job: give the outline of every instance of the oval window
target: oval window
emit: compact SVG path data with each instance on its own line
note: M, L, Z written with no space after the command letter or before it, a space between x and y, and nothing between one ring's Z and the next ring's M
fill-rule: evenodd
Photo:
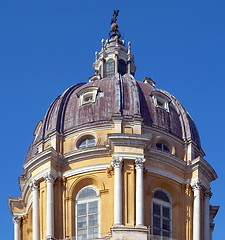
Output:
M79 149L81 149L89 147L93 147L95 145L96 141L94 137L93 136L89 136L85 138L83 138L78 142L77 147Z

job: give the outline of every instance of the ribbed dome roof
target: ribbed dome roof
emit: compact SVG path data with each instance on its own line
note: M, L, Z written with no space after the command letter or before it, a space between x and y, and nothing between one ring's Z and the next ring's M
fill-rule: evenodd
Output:
M196 126L188 113L177 99L167 92L156 88L150 84L135 80L133 76L129 74L122 75L118 74L111 78L104 78L99 80L95 80L87 83L80 83L73 86L68 89L54 100L47 111L42 124L41 130L29 148L25 161L26 163L37 152L36 143L42 139L46 139L55 130L59 132L64 133L72 129L78 128L86 124L106 122L111 122L113 116L123 116L124 118L131 119L138 116L142 117L145 125L159 128L176 136L184 141L192 139L196 143L199 148L201 148L200 139ZM98 91L95 102L88 103L80 106L79 101L78 92L89 87L97 87ZM163 94L170 99L169 112L166 111L155 106L151 94L156 91Z

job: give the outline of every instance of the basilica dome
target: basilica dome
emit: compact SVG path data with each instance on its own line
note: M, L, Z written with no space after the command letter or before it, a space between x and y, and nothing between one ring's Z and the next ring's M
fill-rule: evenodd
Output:
M101 79L96 79L87 83L79 83L69 88L54 100L47 111L37 136L34 140L29 149L25 161L26 162L36 154L36 142L47 139L52 132L57 131L61 133L65 133L71 130L85 125L87 126L95 123L100 124L104 122L111 122L114 116L120 116L126 119L133 119L136 117L141 117L144 125L161 129L166 132L170 133L186 142L192 140L197 144L198 148L201 148L199 134L194 122L189 114L178 100L171 94L155 87L155 83L151 79L145 78L144 82L136 80L131 74L126 74L122 76L119 73L110 78L106 77ZM83 100L82 104L79 93L83 93L87 95L88 101Z

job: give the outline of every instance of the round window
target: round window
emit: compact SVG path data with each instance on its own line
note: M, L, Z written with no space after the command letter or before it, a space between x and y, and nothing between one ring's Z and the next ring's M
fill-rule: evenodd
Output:
M94 137L92 136L88 136L84 138L83 138L78 142L77 147L79 149L81 149L89 147L93 147L95 145L96 141Z

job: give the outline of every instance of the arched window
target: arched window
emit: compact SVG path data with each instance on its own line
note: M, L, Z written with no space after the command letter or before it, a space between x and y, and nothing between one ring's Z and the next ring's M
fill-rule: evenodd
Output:
M113 59L109 59L106 63L106 77L113 77L115 73L114 60Z
M169 147L163 143L156 143L156 146L157 150L165 151L166 152L171 153L171 151Z
M77 145L77 149L81 149L94 146L96 142L95 138L92 136L85 136L87 137L83 138L79 141L78 141Z
M124 60L120 59L119 62L119 66L118 73L121 73L119 74L123 75L127 73L127 69L126 62Z
M78 193L76 197L76 239L79 240L90 239L97 238L99 235L99 199L100 199L98 191L94 187L90 186L81 189Z
M154 194L152 201L152 229L153 235L155 235L167 237L171 237L171 225L172 217L171 200L168 194L164 190L160 189L155 189Z

